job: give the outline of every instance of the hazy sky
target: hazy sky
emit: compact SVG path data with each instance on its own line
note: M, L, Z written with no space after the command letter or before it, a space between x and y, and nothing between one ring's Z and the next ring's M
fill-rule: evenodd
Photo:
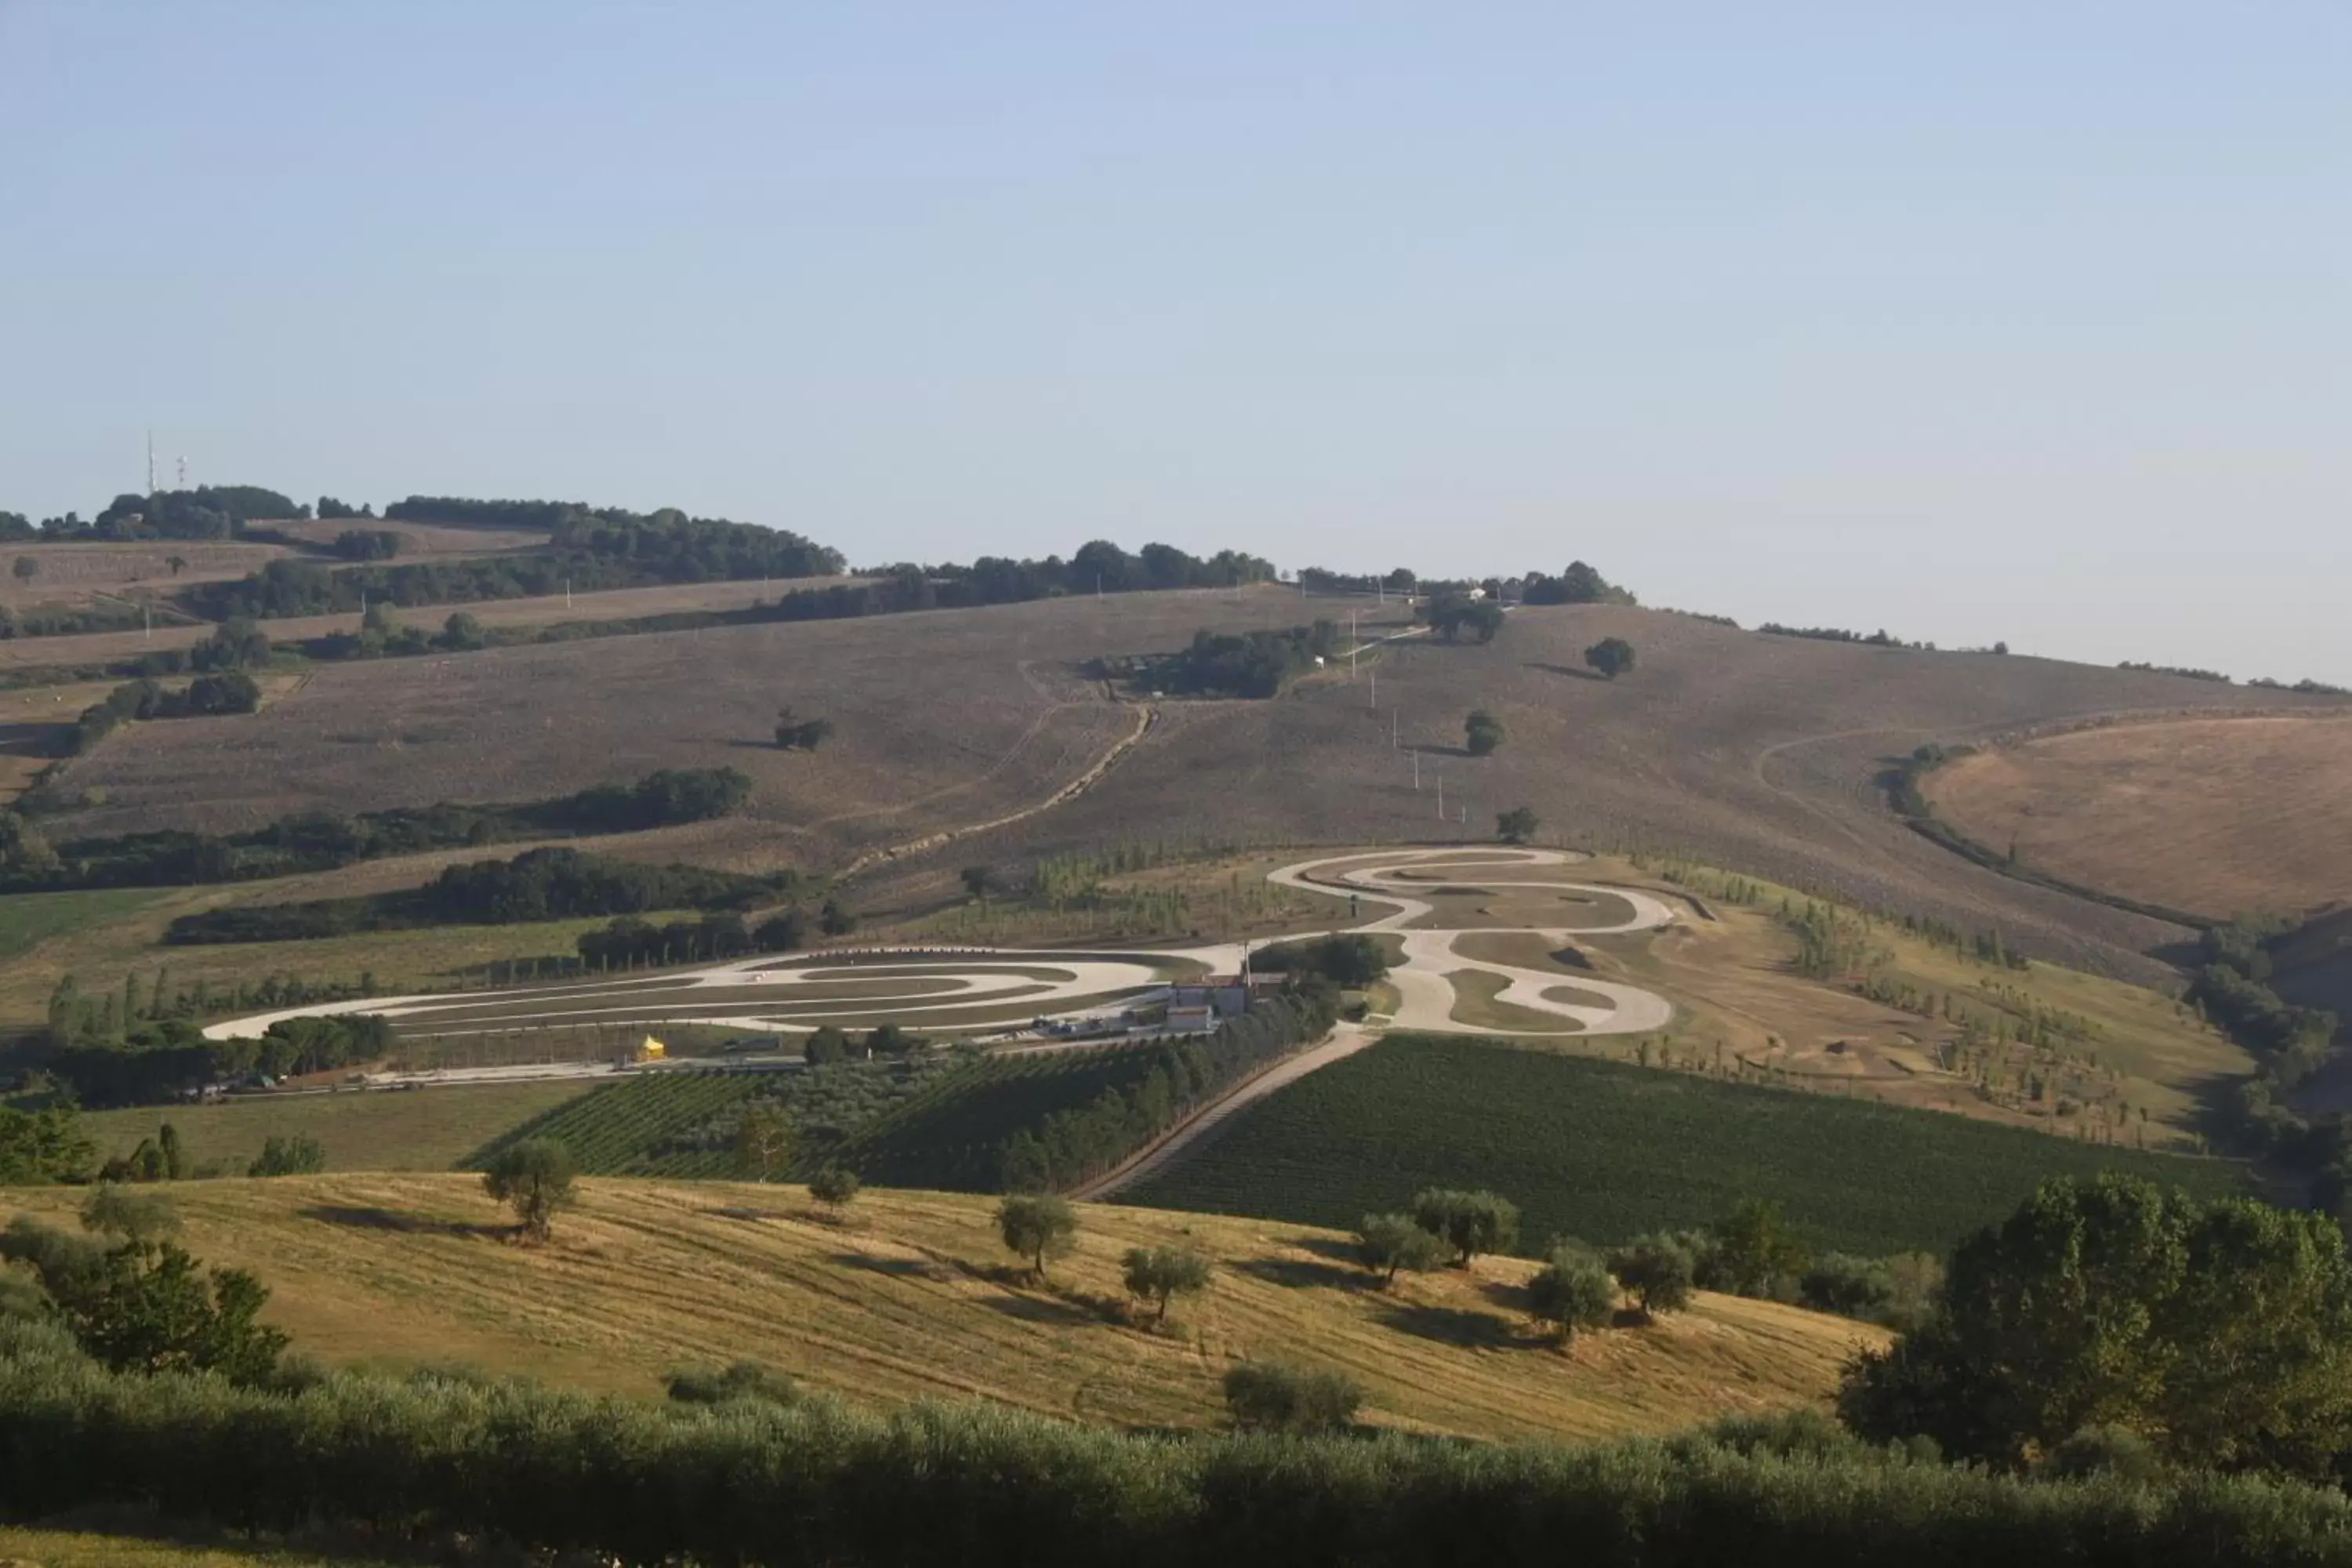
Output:
M671 4L0 0L0 509L89 513L142 481L145 428L198 479L379 502L417 490L667 505L792 526L869 562L1069 550L1091 536L1252 549L1283 563L1489 572L1591 560L1656 603L2105 660L2134 657L2352 683L2352 14L2347 1L1602 5Z

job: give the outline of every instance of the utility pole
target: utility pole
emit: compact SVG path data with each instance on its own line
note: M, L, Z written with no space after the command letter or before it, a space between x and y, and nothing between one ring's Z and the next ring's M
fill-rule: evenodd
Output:
M1420 783L1418 763L1419 752L1417 749L1410 754L1412 762L1413 780L1413 788L1418 793L1421 786Z
M1375 668L1369 672L1370 689L1370 706L1373 710L1377 710L1377 669Z
M152 427L146 434L146 491L152 497L156 491L155 463Z
M1391 707L1391 748L1395 749L1399 743L1398 726L1398 710Z
M1441 765L1435 777L1437 816L1441 821L1445 818L1445 813L1443 792L1443 773Z

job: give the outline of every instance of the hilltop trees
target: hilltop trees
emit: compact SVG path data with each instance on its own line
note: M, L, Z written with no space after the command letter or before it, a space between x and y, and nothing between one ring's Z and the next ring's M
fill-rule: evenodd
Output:
M567 1145L551 1138L525 1139L503 1149L490 1162L484 1173L483 1186L489 1198L507 1204L515 1211L523 1237L531 1241L543 1241L551 1235L553 1214L575 1202L576 1164Z
M1864 1353L1849 1371L1839 1411L1864 1437L1932 1436L1948 1456L2012 1468L2051 1454L2089 1427L2119 1426L2142 1435L2165 1459L2227 1469L2255 1469L2333 1479L2352 1449L2352 1274L2341 1233L2328 1217L2233 1197L2205 1205L2138 1179L2106 1173L2087 1182L2047 1181L2007 1220L1960 1245L1927 1321L1883 1352Z
M1602 603L1631 605L1635 602L1633 594L1608 582L1595 568L1581 561L1573 561L1559 578L1530 573L1523 584L1524 603L1532 605Z
M1422 608L1422 619L1447 642L1458 642L1466 632L1479 644L1490 643L1504 623L1505 616L1502 606L1489 599L1450 595L1434 596Z
M1465 750L1474 757L1488 756L1500 746L1507 738L1507 731L1501 721L1486 710L1472 711L1465 721Z
M1633 647L1622 638L1612 637L1604 638L1584 650L1583 658L1588 666L1607 679L1613 681L1619 675L1633 668L1636 658Z

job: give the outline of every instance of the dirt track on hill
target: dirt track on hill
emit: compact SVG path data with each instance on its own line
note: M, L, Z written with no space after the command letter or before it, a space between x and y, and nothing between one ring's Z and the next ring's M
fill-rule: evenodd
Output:
M1518 609L1491 646L1455 646L1419 638L1381 648L1355 680L1335 668L1268 701L1167 701L1144 733L1119 746L1134 718L1076 674L1095 655L1181 647L1199 627L1241 632L1358 612L1367 639L1402 628L1400 609L1260 589L1065 598L977 610L735 628L331 668L258 716L140 726L68 769L68 784L106 787L110 803L57 825L59 834L254 826L288 810L541 797L667 767L738 765L756 779L746 816L661 834L630 849L745 868L863 868L858 899L870 910L914 908L950 894L955 865L1141 841L1316 845L1488 839L1497 810L1530 806L1553 842L1681 853L1871 906L1930 914L2046 956L2147 981L2168 973L2144 954L2183 935L2178 929L2026 885L1964 862L1892 819L1874 782L1889 760L1927 741L1955 742L2102 714L2279 709L2283 694L2015 656L1916 651L1759 636L1675 615L1604 605ZM821 752L786 754L765 743L776 708L788 704L839 725ZM1581 672L1581 649L1604 635L1633 642L1640 665L1613 683ZM1476 707L1497 713L1510 737L1484 759L1461 752L1463 715ZM1443 772L1450 821L1437 819L1433 785ZM1413 791L1407 748L1420 751L1424 789ZM1117 765L1070 789L1116 747Z

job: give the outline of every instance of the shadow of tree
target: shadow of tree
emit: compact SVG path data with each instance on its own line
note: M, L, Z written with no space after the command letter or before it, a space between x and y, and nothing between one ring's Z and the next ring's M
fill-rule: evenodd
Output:
M1282 1287L1323 1287L1334 1289L1358 1289L1370 1282L1370 1277L1360 1268L1339 1267L1326 1261L1300 1258L1254 1258L1233 1264L1234 1271Z
M465 1222L374 1206L352 1205L311 1205L297 1211L297 1216L344 1227L413 1235L435 1235L464 1238L502 1238L514 1235L516 1227L504 1225Z
M1509 1321L1485 1310L1416 1303L1393 1302L1383 1305L1377 1315L1386 1327L1418 1337L1466 1346L1507 1346L1519 1342L1516 1326Z
M1591 669L1538 661L1524 661L1523 668L1574 679L1606 683L1606 678Z

